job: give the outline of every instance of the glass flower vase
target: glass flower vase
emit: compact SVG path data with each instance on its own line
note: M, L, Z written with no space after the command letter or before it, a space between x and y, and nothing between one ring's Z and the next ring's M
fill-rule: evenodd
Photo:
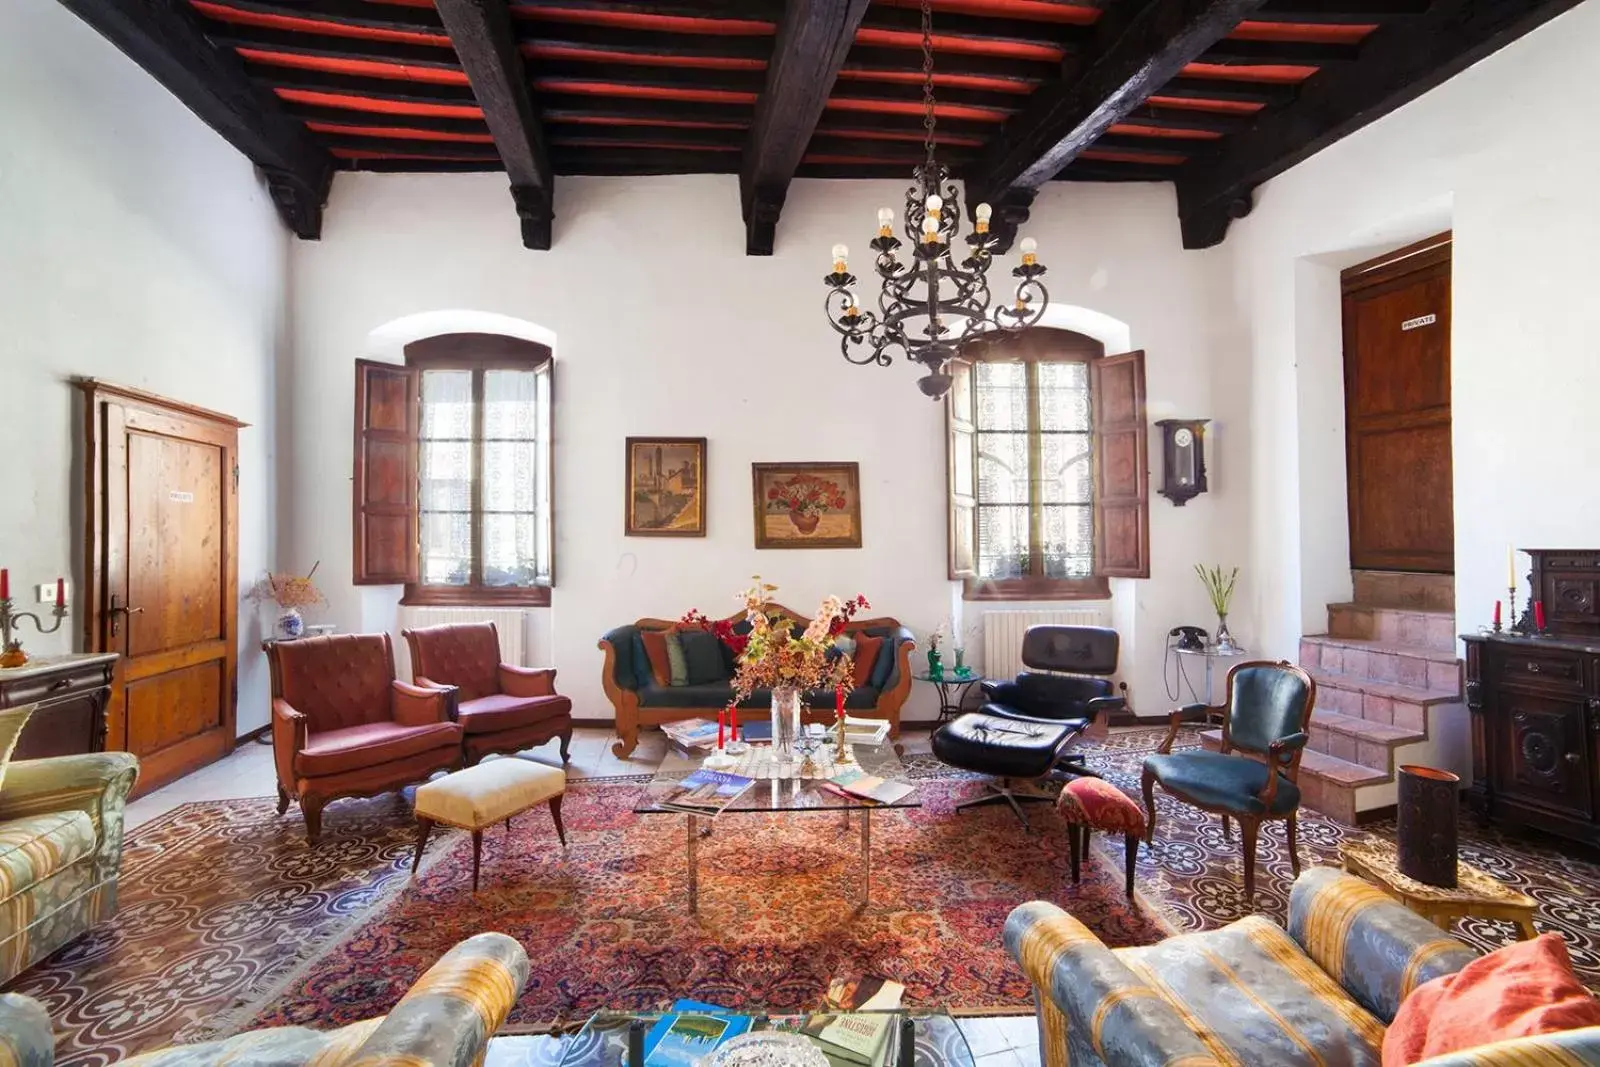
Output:
M799 690L791 685L772 689L771 712L772 755L774 764L780 768L792 767L796 760L796 746L801 726L801 706Z

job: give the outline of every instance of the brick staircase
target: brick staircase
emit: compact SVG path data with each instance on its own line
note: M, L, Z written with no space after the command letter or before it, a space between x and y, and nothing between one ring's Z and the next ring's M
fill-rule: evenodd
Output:
M1460 664L1457 658L1452 576L1360 571L1354 572L1354 602L1328 605L1328 634L1307 635L1301 640L1299 662L1316 680L1318 689L1308 748L1302 759L1300 781L1305 805L1350 825L1367 815L1382 815L1395 804L1395 773L1400 764L1417 763L1465 772L1468 740ZM1220 744L1220 729L1201 735L1209 748Z

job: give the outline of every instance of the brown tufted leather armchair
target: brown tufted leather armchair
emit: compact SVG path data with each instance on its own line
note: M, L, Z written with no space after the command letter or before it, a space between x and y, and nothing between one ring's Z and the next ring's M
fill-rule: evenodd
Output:
M462 727L453 720L454 690L418 687L395 680L392 644L387 634L332 635L263 644L269 658L272 696L272 736L279 791L278 813L286 811L291 799L299 800L311 842L320 836L322 808L330 799L377 795L424 779L433 771L460 767Z
M524 668L502 663L496 627L493 623L449 624L401 631L411 650L413 680L418 686L457 689L457 716L464 732L464 753L467 764L474 764L487 754L517 752L559 737L561 758L566 763L573 729L570 699L555 692L553 668Z

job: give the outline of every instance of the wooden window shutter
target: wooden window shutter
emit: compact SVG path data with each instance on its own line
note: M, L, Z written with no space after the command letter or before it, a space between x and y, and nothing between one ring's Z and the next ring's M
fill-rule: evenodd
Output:
M356 360L355 441L353 480L353 582L358 585L392 585L419 581L418 448L420 408L420 371L400 365L364 360Z
M1149 578L1149 527L1148 448L1145 402L1144 352L1137 351L1090 361L1095 493L1094 512L1094 566L1097 576Z
M949 576L952 580L977 577L977 541L978 537L976 395L972 362L951 359L946 368L954 380L947 399L947 468L949 507L948 528Z

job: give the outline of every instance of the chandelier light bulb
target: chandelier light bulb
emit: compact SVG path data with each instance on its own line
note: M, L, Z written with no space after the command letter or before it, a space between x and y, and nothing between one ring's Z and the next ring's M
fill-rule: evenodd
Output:
M1023 265L1030 266L1037 264L1037 241L1029 236L1019 241L1019 248L1021 252Z
M881 207L877 214L879 224L878 233L880 237L889 237L893 236L894 212L890 207Z
M925 201L925 207L927 215L938 221L944 205L942 198L937 194L930 194Z
M843 244L836 244L832 249L832 255L834 262L834 273L844 273L846 269L848 256L848 247Z
M974 212L975 222L975 231L980 234L989 232L990 220L992 216L992 206L984 202L977 205Z

